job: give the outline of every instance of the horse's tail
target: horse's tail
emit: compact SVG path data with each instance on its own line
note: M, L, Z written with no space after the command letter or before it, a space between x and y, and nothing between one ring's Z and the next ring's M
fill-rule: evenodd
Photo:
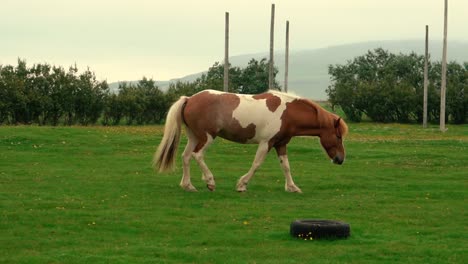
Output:
M163 137L154 155L153 161L153 165L154 169L160 172L168 171L174 169L175 165L175 155L176 155L180 140L182 119L182 113L183 107L189 97L181 96L179 100L174 103L170 108L167 115L166 120Z

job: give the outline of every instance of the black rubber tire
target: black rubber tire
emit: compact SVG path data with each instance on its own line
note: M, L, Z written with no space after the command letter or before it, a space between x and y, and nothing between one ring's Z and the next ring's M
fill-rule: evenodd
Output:
M346 223L332 220L324 220L304 219L293 221L290 226L290 234L294 237L301 239L308 240L326 238L332 239L337 238L346 238L350 236L350 225Z

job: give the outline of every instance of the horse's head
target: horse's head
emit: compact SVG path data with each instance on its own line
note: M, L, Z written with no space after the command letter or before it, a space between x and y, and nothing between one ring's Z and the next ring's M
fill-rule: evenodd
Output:
M343 138L347 133L348 129L346 123L340 118L334 119L333 123L333 127L325 129L323 129L320 135L320 142L322 146L325 150L333 163L341 165L344 161L345 157L345 151L343 143Z

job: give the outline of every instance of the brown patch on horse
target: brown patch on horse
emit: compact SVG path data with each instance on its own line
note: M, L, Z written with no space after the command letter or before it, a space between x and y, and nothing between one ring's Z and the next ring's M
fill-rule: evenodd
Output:
M255 136L256 128L255 124L249 124L245 129L240 125L239 121L233 118L233 111L240 105L240 99L237 95L229 93L214 94L208 91L204 91L189 98L183 112L183 116L186 124L197 138L199 142L193 152L197 152L203 147L207 140L206 132L214 138L218 136L235 142L244 143Z
M232 123L231 121L230 128L223 129L219 131L218 135L223 138L227 139L231 141L242 143L247 143L247 141L251 139L255 136L256 130L256 125L254 124L249 124L246 128L242 128L239 122L235 119L234 118Z
M270 93L261 93L263 94L259 94L252 97L257 100L264 99L266 99L266 105L271 112L275 112L278 107L279 107L281 103L281 99L279 97L274 95Z
M269 142L269 146L270 148L274 147L277 148L288 144L292 137L303 134L304 135L310 135L310 133L314 133L320 130L318 123L318 110L310 104L305 100L301 99L297 99L290 102L286 103L286 108L281 117L282 123L279 131ZM311 127L309 126L314 123L317 123L317 127Z

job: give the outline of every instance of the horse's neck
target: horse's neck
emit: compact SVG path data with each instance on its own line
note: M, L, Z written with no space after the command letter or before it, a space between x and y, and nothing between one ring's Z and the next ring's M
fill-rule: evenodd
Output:
M323 121L328 120L330 113L324 109L316 105L306 101L303 101L301 107L298 108L296 113L291 113L296 116L296 122L294 132L295 130L294 136L319 136L323 130L328 128L328 123Z
M321 133L323 129L323 128L315 126L311 126L305 127L302 126L295 130L295 135L293 136L319 136Z

